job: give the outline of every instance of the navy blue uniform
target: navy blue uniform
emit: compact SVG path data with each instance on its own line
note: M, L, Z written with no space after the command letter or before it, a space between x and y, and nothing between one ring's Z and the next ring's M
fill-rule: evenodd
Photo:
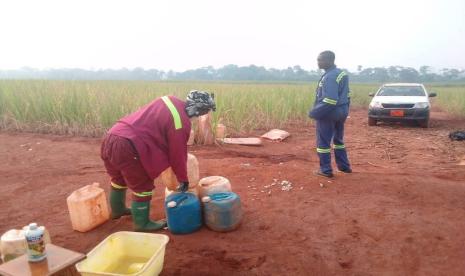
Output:
M334 66L327 70L320 79L316 92L316 97L313 109L309 112L309 116L316 120L317 142L317 150L320 161L320 170L324 173L332 173L331 160L331 141L334 145L334 152L338 169L346 171L350 169L350 165L344 143L344 124L348 115L350 102L349 89L349 82L347 74Z

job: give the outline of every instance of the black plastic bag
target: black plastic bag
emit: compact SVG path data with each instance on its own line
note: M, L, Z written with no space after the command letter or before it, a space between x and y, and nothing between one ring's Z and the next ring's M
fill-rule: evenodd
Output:
M449 134L449 138L454 141L465 141L465 131L454 131Z

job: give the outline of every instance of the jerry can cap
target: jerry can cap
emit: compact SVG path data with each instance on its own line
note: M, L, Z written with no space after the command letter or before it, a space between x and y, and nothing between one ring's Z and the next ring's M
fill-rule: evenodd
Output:
M204 196L203 198L202 196L202 201L203 203L207 203L211 201L211 197L209 196Z
M32 230L36 230L38 227L37 223L30 223L29 225L29 229Z

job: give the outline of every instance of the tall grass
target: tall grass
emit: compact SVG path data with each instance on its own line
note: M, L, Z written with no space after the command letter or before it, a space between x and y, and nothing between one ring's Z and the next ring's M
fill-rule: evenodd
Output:
M451 86L445 85L436 85L428 87L429 92L434 92L438 94L437 98L434 100L441 108L443 110L447 112L458 116L465 117L465 85L455 85Z
M92 136L99 136L120 118L148 103L157 97L169 94L184 98L189 90L196 89L215 92L218 111L213 113L214 122L222 121L234 132L247 132L254 129L281 127L289 121L308 121L307 113L313 102L316 83L233 83L211 82L163 82L129 81L78 81L2 80L0 84L0 128L25 131ZM432 89L439 94L438 101L446 110L458 114L465 115L465 102L464 87L447 87L439 86ZM351 89L353 93L352 102L354 106L367 106L370 100L368 93L376 90L379 85L367 84L352 84Z

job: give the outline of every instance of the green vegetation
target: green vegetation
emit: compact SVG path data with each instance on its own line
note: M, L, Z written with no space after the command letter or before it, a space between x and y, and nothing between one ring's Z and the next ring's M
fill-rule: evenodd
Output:
M215 92L218 110L213 115L215 122L221 120L234 132L245 132L259 128L281 127L291 121L310 121L306 115L313 102L316 82L310 83L251 83L199 82L161 82L139 81L61 81L39 80L0 80L0 128L24 131L91 136L100 136L118 119L148 103L157 97L168 94L184 98L189 90L196 89ZM445 110L452 113L465 116L465 86L454 86L434 85L429 89L438 93L437 103ZM352 101L353 106L367 107L370 100L368 93L377 90L378 84L352 84L351 89L353 94Z

